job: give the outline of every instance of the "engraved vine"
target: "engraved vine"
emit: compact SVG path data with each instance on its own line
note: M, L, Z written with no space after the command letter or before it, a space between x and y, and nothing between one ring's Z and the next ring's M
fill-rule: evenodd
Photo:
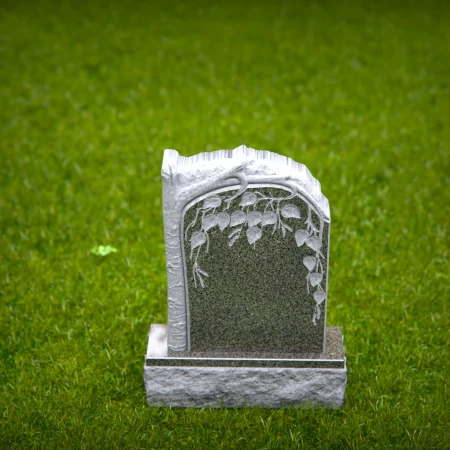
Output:
M207 197L197 209L194 218L186 228L184 238L187 242L190 228L194 230L190 235L192 270L195 289L198 282L203 289L205 284L204 278L208 277L208 273L200 267L198 260L201 250L209 251L209 231L218 226L222 233L229 226L228 243L230 247L245 233L249 245L256 248L256 243L262 236L263 228L270 227L272 236L278 229L284 238L289 233L293 233L298 248L305 245L315 252L315 256L304 256L303 263L308 270L306 281L308 294L315 289L312 293L316 304L312 320L315 326L321 315L320 305L325 301L327 295L322 285L324 278L324 272L323 261L326 257L321 253L323 228L323 219L319 216L320 226L315 226L310 205L308 203L308 213L304 222L305 228L294 229L282 219L301 219L300 211L296 205L286 202L297 196L295 192L283 197L277 197L264 194L256 190L250 191L244 190L230 196L222 195L214 195ZM239 210L229 211L232 199L240 197Z

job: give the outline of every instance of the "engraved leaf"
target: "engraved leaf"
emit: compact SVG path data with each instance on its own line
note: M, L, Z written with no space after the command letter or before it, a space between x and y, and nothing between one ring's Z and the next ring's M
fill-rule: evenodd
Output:
M204 209L211 208L215 208L219 206L220 206L222 201L220 197L216 195L212 195L214 196L209 197L204 200L203 207Z
M306 244L307 246L316 251L320 251L319 250L321 247L321 243L320 239L316 236L312 236L307 239Z
M316 302L316 303L320 305L326 298L326 293L322 291L318 291L314 292L314 295L313 295Z
M242 226L241 228L237 228L232 231L229 235L228 237L231 238L238 233L240 233L242 229Z
M295 239L298 247L302 246L306 241L309 237L309 233L305 230L300 229L295 232Z
M317 325L317 320L320 320L321 312L320 305L321 304L317 303L314 313L313 318L313 324L316 325Z
M262 216L262 220L261 225L263 226L268 225L272 225L276 223L276 214L272 211L266 211Z
M217 224L217 216L214 214L208 214L204 216L202 222L202 228L205 230L203 231L207 231L212 228Z
M262 219L262 215L260 212L256 211L252 211L248 213L247 217L248 225L251 226L249 227L254 226L260 223Z
M258 227L254 226L253 227L249 227L247 230L247 238L250 245L254 243L261 238L262 234L262 230Z
M315 256L308 256L303 259L304 266L305 265L308 269L310 272L315 266L317 261Z
M230 239L230 240L228 244L231 247L236 241L240 236L240 233L236 234Z
M240 203L240 206L249 206L254 204L257 200L257 195L252 192L245 192L242 197L242 199Z
M191 237L191 249L194 249L206 242L206 234L200 231L197 231L193 233Z
M220 212L217 216L217 223L221 231L222 231L227 227L230 222L230 216L228 213L224 212Z
M322 274L318 272L314 272L310 274L310 281L312 286L314 287L318 285L322 280Z
M197 270L196 274L198 278L202 288L206 287L205 286L204 281L199 272Z
M281 210L281 215L285 218L300 218L300 212L296 205L290 204L286 204Z
M230 226L240 225L246 221L246 215L244 212L240 211L236 211L232 213L231 217Z

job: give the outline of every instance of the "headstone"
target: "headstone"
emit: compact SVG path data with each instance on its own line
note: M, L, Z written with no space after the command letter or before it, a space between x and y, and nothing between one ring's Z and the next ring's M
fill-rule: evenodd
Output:
M148 404L187 407L238 407L242 406L293 407L309 403L329 407L343 406L347 373L341 328L326 326L330 232L330 211L328 201L321 192L321 186L305 166L278 154L240 146L234 150L221 150L183 158L174 150L165 150L162 169L164 221L168 284L168 325L151 325L144 371Z

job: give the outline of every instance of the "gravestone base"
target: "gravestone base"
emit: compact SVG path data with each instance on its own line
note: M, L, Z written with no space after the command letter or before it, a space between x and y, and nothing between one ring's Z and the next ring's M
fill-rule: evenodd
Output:
M144 370L147 404L154 406L191 407L252 407L275 408L309 406L314 407L337 408L343 406L347 379L347 372L342 335L339 327L327 327L327 352L319 355L293 355L288 358L243 357L241 353L236 357L219 357L215 354L209 358L206 353L203 357L168 356L167 343L167 325L153 324L150 330Z

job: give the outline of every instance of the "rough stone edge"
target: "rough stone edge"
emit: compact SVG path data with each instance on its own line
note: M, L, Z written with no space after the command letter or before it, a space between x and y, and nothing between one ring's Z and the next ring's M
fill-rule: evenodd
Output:
M321 193L320 184L305 166L279 154L267 151L259 151L242 146L232 150L223 150L201 153L191 157L181 157L176 150L165 150L162 167L163 189L163 208L168 290L168 344L171 351L189 351L189 341L187 327L188 321L183 260L183 252L180 231L183 210L189 202L213 190L226 187L237 186L244 176L249 184L273 183L296 189L306 197L319 211L326 221L330 221L329 202Z
M206 367L168 367L154 366L144 368L144 378L147 403L152 406L189 407L232 407L251 407L276 408L310 406L314 407L337 408L343 407L347 380L347 369L317 369L295 368L252 368L220 367L216 368Z

